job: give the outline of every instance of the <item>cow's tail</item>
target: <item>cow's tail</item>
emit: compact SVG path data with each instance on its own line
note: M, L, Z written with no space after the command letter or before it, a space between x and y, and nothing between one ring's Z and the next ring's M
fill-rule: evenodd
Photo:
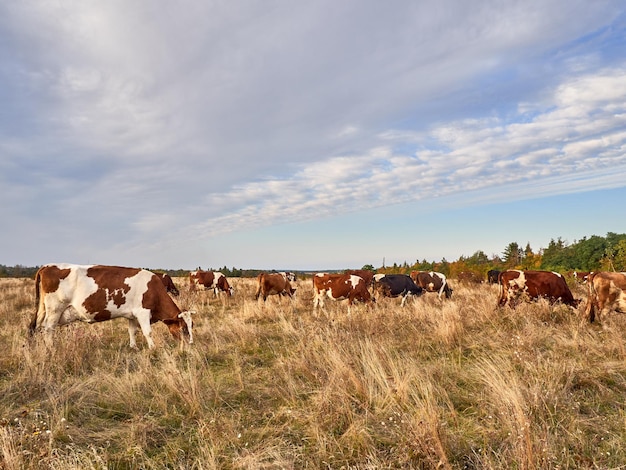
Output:
M29 327L29 336L32 336L35 332L37 328L37 321L39 313L40 308L41 296L40 290L41 278L41 272L42 271L38 270L35 276L35 310L32 317Z

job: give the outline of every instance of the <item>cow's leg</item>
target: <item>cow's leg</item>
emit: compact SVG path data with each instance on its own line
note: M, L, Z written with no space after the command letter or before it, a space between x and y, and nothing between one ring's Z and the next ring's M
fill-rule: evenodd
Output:
M445 289L445 283L442 283L442 285L438 292L438 298L441 299Z
M314 310L318 308L320 304L320 297L319 299L320 293L318 292L316 292L314 296L313 302L313 306Z
M60 321L66 306L58 303L55 299L50 300L47 297L44 301L44 308L38 312L38 323L40 324L43 331L44 342L48 348L51 348L53 344L53 338L54 332Z
M155 346L154 342L151 336L150 313L146 314L143 312L136 316L135 325L135 332L137 323L141 328L143 334L147 342L150 349L153 349ZM134 334L131 340L131 347L135 347L136 349L136 344L133 346L134 340Z
M406 294L402 295L401 307L404 307L408 296L410 294Z
M128 319L128 328L130 343L130 348L135 349L137 349L136 340L136 333L139 327L139 324L136 319Z

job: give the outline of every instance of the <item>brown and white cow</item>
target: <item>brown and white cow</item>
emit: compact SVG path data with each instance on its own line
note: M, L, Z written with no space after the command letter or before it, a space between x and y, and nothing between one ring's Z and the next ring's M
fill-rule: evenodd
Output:
M365 280L359 276L348 274L338 274L318 273L313 276L314 294L314 311L319 306L324 307L324 297L326 296L335 301L348 299L348 312L350 312L350 307L355 300L367 303L373 302L373 300Z
M160 278L153 273L144 269L124 267L95 265L49 264L41 267L36 274L35 279L36 299L37 309L30 324L29 331L31 335L39 328L45 330L47 344L51 343L52 333L57 325L63 325L78 321L90 323L99 322L117 318L127 318L131 349L136 347L135 333L140 327L150 349L155 346L151 334L151 324L160 321L166 324L171 334L177 339L186 339L189 343L193 342L191 312L181 311L168 294Z
M217 297L219 291L226 293L227 296L231 296L234 292L234 289L230 286L226 277L223 273L219 272L198 270L196 271L190 272L189 276L190 290L194 290L199 286L203 286L204 289L212 289Z
M591 272L574 271L572 275L574 279L575 279L581 283L585 285L588 281L589 275L593 273Z
M290 282L296 282L297 278L295 273L291 272L280 272L278 273L282 275Z
M626 313L626 272L597 272L590 273L587 280L589 291L587 302L585 309L585 314L589 319L590 323L594 321L597 317L599 321L601 317L611 311Z
M269 295L280 295L292 298L296 291L296 289L291 287L288 273L280 272L282 273L260 273L257 277L257 290L255 294L255 300L258 300L259 296L262 296L263 300L265 301Z
M500 296L498 302L498 306L513 306L520 300L526 297L530 300L536 300L543 297L552 303L560 302L574 308L578 305L579 301L574 298L563 276L559 273L546 271L537 271L507 270L500 273L499 279L500 283Z
M167 292L170 293L175 296L179 296L181 294L180 293L178 289L175 285L172 278L168 274L164 273L155 272L154 274L156 274L162 281L165 287Z
M373 271L365 269L350 269L345 271L345 274L349 274L358 276L362 278L365 282L368 288L373 286L375 273Z
M428 292L437 292L438 297L440 300L444 293L446 298L451 298L453 291L448 282L445 275L441 273L432 271L431 272L419 271L412 271L410 274L411 279L421 288Z

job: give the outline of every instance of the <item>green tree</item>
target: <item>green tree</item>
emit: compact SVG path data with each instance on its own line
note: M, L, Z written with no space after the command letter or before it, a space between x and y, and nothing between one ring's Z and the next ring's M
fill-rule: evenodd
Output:
M481 250L477 251L471 256L466 260L468 265L472 266L480 266L484 265L489 264L489 259L487 255Z
M511 242L505 249L503 252L503 259L504 263L507 268L514 268L520 265L523 258L523 252L519 246L516 242Z
M559 237L556 241L552 238L547 248L543 251L541 265L541 269L555 271L563 271L568 270L571 263L571 250L568 249L568 245Z
M615 255L613 260L613 264L616 271L622 272L626 271L626 239L622 239L616 244L615 249Z
M572 253L571 253L569 269L579 269L585 271L597 270L600 266L601 259L607 254L607 249L609 246L605 238L593 235L588 240L585 236L571 247Z

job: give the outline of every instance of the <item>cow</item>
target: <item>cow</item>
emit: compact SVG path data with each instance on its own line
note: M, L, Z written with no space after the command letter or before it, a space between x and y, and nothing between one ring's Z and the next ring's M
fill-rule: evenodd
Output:
M583 284L586 284L591 273L593 272L591 272L574 271L572 275L576 280Z
M365 282L368 288L373 285L374 272L370 270L366 269L349 269L345 271L345 274L349 274L358 276L362 278Z
M457 276L457 282L465 284L482 284L483 280L482 276L472 271L462 271Z
M401 306L405 305L406 301L409 296L421 296L423 293L423 289L415 284L413 280L408 275L402 274L390 274L378 277L374 283L374 291L385 297L390 297L394 298L400 296L402 297Z
M282 273L260 273L257 277L257 290L255 294L255 300L258 300L259 296L262 296L263 300L265 301L269 295L276 295L287 296L292 298L296 291L296 289L291 287L288 274L280 272Z
M212 289L217 297L219 291L226 293L227 296L232 296L235 290L229 284L225 275L220 272L198 270L196 271L190 272L189 277L190 290L194 290L199 286L203 286L204 289Z
M525 295L531 300L536 300L540 298L545 298L551 303L560 302L571 307L576 308L579 302L573 296L563 276L559 273L546 271L537 271L507 270L500 273L499 280L500 286L500 296L498 302L498 306L514 306L517 300Z
M50 345L53 331L57 325L64 325L77 321L91 323L104 321L116 318L127 318L131 349L137 349L135 337L136 331L140 327L150 349L154 348L155 344L151 336L151 324L160 321L166 324L174 338L193 343L191 311L181 311L167 292L160 278L150 271L138 268L98 265L46 264L38 270L35 277L35 289L36 309L28 329L31 337L39 327L44 329L46 342Z
M296 282L297 278L296 279L296 274L292 272L279 272L279 274L280 274L284 277L290 282Z
M585 314L589 319L590 323L595 321L596 317L600 320L601 316L611 311L626 313L626 272L591 272L587 280L589 292L585 309Z
M312 277L314 288L314 311L319 306L324 307L324 297L327 296L333 300L348 300L348 313L350 313L350 308L353 302L356 300L366 303L370 303L374 301L368 289L368 287L364 279L358 276L349 274L339 274L317 273Z
M498 278L501 271L493 269L487 272L487 282L490 284L497 284L499 283Z
M410 275L411 279L419 286L427 292L437 292L439 300L442 296L444 294L447 299L451 298L453 290L449 285L444 274L437 272L412 271Z
M167 292L175 296L179 296L181 294L180 293L178 289L175 285L172 279L168 274L164 273L155 272L154 274L155 274L160 278L163 283L165 287Z

